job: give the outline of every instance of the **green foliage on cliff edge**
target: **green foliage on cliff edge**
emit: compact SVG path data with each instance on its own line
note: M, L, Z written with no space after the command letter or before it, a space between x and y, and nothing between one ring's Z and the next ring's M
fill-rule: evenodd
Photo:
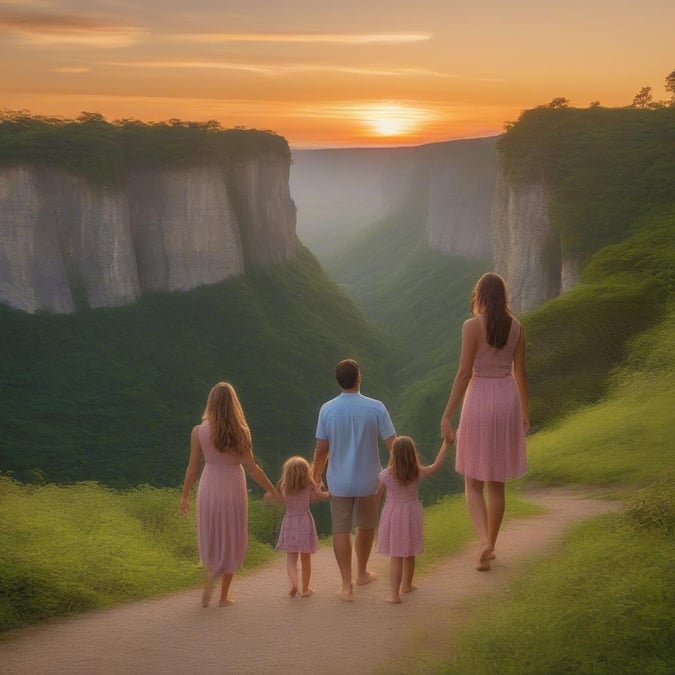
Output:
M498 142L504 176L512 185L542 180L549 193L551 221L554 229L560 233L564 253L584 258L608 244L617 243L636 230L642 217L675 203L675 108L650 109L592 107L587 109L561 108L539 108L525 111Z
M279 154L290 162L290 150L286 140L272 131L240 128L224 129L215 121L201 123L174 119L166 121L146 123L132 119L109 122L97 113L83 113L76 119L34 116L24 111L0 111L0 165L35 164L57 166L97 183L117 183L131 170L145 166L172 166L195 163L227 164L237 160L269 153Z

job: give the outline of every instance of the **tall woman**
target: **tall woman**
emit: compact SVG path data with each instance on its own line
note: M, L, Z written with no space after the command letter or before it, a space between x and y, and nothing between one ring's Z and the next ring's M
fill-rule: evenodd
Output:
M185 474L180 511L185 515L189 510L189 494L199 474L202 456L205 462L197 493L197 525L199 554L207 575L202 598L202 606L208 606L217 577L222 576L220 606L230 605L229 589L234 573L243 563L248 543L248 498L244 468L255 482L278 499L278 492L264 472L256 463L252 451L251 434L235 390L230 383L219 382L210 391L202 418L202 424L194 427L191 434L191 447L189 463Z
M470 516L479 539L478 571L489 570L505 507L505 482L526 472L525 436L529 429L527 380L525 358L526 348L524 331L508 305L505 281L498 274L488 273L479 278L472 294L471 309L474 316L463 323L460 361L448 401L441 420L441 435L449 444L456 438L450 420L464 397L456 441L456 470L465 476L465 495ZM487 501L484 493L487 484Z

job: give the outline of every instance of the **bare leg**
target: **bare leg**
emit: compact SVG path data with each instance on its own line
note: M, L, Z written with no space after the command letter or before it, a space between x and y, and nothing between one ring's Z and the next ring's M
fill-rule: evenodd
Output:
M492 551L494 551L495 546L505 509L505 484L502 482L493 482L491 481L487 483L488 495L488 503L487 522L488 538ZM490 558L494 558L494 553L492 553Z
M227 573L222 575L221 591L221 595L219 603L219 606L226 606L234 604L234 601L229 598L229 590L233 576L233 573Z
M303 597L308 597L314 593L313 589L309 586L311 575L311 553L301 553L300 556L302 576L302 590L300 595Z
M408 556L403 559L403 570L401 586L401 593L409 593L416 590L417 586L413 583L413 579L415 568L415 556Z
M208 607L215 585L215 579L211 578L210 574L207 569L206 577L202 593L202 605L204 608Z
M337 595L344 600L352 601L352 585L351 581L352 561L352 550L351 537L349 533L333 533L333 548L336 560L340 571L342 584L341 588Z
M483 492L484 486L484 482L469 477L465 477L465 495L470 517L479 539L479 557L477 569L481 571L486 571L490 569L489 556L492 550L492 547L489 540L487 524L487 508Z
M385 601L393 604L397 604L401 602L400 595L400 590L403 572L403 557L390 557L390 592Z
M368 529L358 528L354 543L354 549L356 554L357 570L357 584L361 585L369 583L375 579L375 575L367 570L367 565L373 546L375 529Z
M286 559L286 566L290 584L290 588L289 593L290 597L295 597L298 591L298 572L297 568L298 554L297 552L287 552Z

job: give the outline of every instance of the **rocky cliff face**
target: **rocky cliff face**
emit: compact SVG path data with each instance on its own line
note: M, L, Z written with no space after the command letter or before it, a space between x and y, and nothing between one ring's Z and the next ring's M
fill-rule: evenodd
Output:
M487 138L446 142L408 148L386 148L294 151L291 183L294 197L298 206L298 230L301 237L319 257L329 257L334 251L336 230L340 232L339 244L360 230L397 213L409 203L419 204L425 215L428 244L431 248L453 256L488 259L492 255L491 208L497 172L496 138Z
M244 273L249 268L292 258L296 251L295 208L288 189L288 160L273 155L244 160L230 171L214 165L132 171L123 186L114 188L90 185L86 180L54 168L22 166L0 168L0 302L30 313L39 310L68 314L82 307L112 307L134 302L143 292L161 290L185 290Z
M516 313L527 312L575 285L579 278L579 261L562 255L560 237L550 230L549 200L545 186L541 182L535 181L520 185L512 185L500 174L498 178L493 210L493 256L495 270L506 279L510 291L511 305Z

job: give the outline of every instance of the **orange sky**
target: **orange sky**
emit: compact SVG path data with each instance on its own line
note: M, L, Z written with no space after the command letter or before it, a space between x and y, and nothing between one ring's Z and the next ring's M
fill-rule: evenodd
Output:
M107 118L218 120L224 125L271 129L286 137L293 147L418 143L499 134L506 120L515 120L521 111L562 95L581 108L594 99L607 106L627 106L640 87L652 85L655 98L665 98L664 79L675 67L675 3L671 1L571 0L567 2L482 0L344 0L340 2L297 0L101 0L0 0L0 107L11 110L26 109L36 114L76 117L81 111L100 112Z

